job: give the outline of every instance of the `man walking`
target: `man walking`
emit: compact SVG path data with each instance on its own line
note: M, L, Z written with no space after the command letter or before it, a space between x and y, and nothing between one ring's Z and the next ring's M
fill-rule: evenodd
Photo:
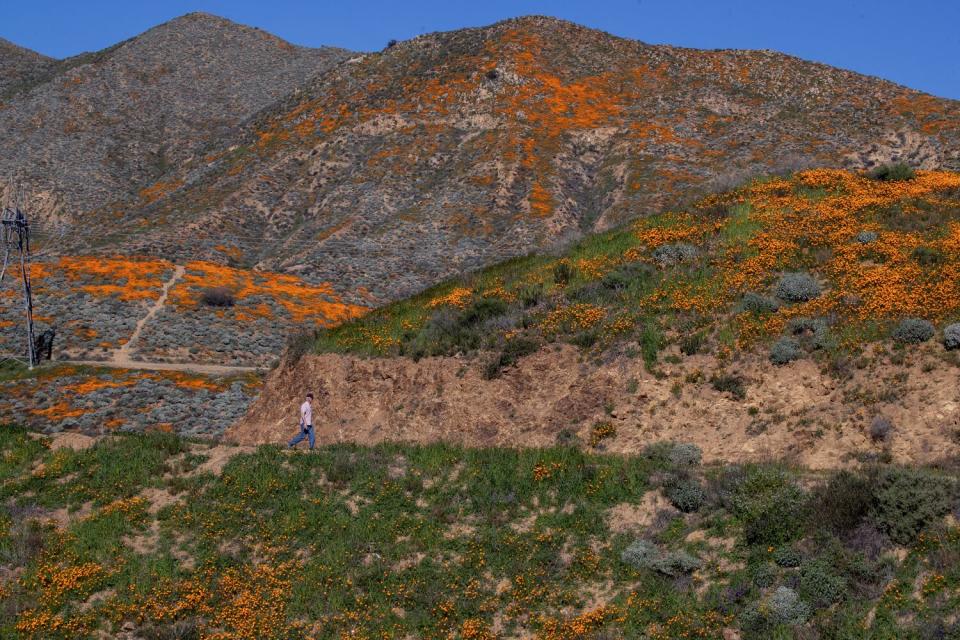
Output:
M288 444L289 448L293 448L305 438L308 439L310 451L314 449L315 442L315 438L312 421L312 402L314 397L312 393L308 393L305 400L300 406L300 420L299 424L300 430L298 434Z

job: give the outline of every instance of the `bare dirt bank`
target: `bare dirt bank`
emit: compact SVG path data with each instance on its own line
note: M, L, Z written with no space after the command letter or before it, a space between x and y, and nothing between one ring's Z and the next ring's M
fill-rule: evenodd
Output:
M960 453L960 388L957 368L943 360L932 343L897 367L879 356L844 380L826 374L810 359L775 368L758 354L725 365L725 372L745 377L746 399L738 400L714 389L708 378L719 369L718 361L708 356L684 357L681 363L661 365L659 378L646 371L641 359L614 354L601 362L587 359L574 346L550 346L530 356L495 380L483 380L479 362L456 357L421 359L366 359L335 354L307 356L295 365L273 371L261 395L244 418L226 431L226 440L242 444L283 443L296 432L298 403L305 393L321 391L314 412L319 444L346 441L368 444L389 440L423 443L441 440L472 446L538 446L554 444L563 430L571 430L585 443L596 423L610 422L617 434L602 443L611 452L636 452L649 443L662 440L694 442L704 450L704 459L734 461L784 457L814 468L838 467L852 462L857 454L889 451L896 461L921 463ZM895 426L886 441L874 441L868 427L875 415L887 416Z

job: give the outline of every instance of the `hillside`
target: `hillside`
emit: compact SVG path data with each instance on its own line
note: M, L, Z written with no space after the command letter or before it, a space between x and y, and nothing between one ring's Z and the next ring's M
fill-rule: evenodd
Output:
M596 640L646 639L899 638L914 640L956 637L960 587L960 507L956 466L905 469L884 464L825 475L779 465L700 465L699 450L687 444L660 443L630 456L588 454L566 446L541 449L465 449L442 445L327 446L309 454L288 454L275 447L236 448L184 441L168 435L36 438L14 428L3 428L0 441L0 636L20 640L72 640L76 638L235 640L357 638Z
M665 438L697 443L708 460L758 460L787 456L810 467L834 467L885 455L903 462L931 462L960 452L960 391L956 384L960 335L960 173L920 171L895 180L824 169L753 181L741 188L586 239L559 256L531 255L469 274L307 338L267 380L265 389L244 419L226 432L229 439L247 444L283 441L290 409L306 391L321 391L327 411L318 433L321 442L451 441L471 446L546 446L563 441L628 453Z
M294 46L266 33L205 14L188 14L104 50L54 62L6 43L0 44L0 69L7 70L0 86L0 129L6 133L0 141L0 196L19 184L29 196L29 210L48 222L65 219L81 230L90 223L90 211L108 212L98 223L116 224L112 217L119 203L151 198L142 191L170 172L200 161L199 155L210 145L230 145L240 123L345 57L347 52L330 48L310 49ZM126 226L127 233L137 231L137 226Z
M705 51L646 45L550 18L528 17L484 27L428 35L341 63L250 122L226 144L204 155L204 161L176 166L147 190L145 197L94 214L95 220L109 220L117 234L104 240L115 249L296 272L311 282L328 282L349 302L363 304L367 293L380 303L417 292L438 280L662 210L703 190L727 185L740 179L810 165L865 167L895 159L926 169L959 167L960 105L857 74L766 51Z
M5 96L12 87L25 82L29 79L38 75L55 63L52 59L35 52L16 45L0 37L0 96Z

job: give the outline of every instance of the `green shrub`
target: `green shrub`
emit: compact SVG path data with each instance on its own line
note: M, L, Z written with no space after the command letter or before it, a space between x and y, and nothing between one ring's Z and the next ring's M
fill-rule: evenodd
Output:
M621 553L621 560L637 569L651 570L669 576L676 576L692 572L701 566L700 560L683 551L664 552L651 542L647 540L637 539Z
M947 350L952 350L960 348L960 323L953 323L944 328L943 336L944 334L943 343Z
M235 305L236 300L232 291L225 287L213 287L204 289L201 293L200 300L204 305L216 307L231 307Z
M569 343L584 349L592 347L599 341L600 337L599 332L595 330L585 330L575 334L569 338Z
M789 337L782 337L772 345L769 355L769 360L774 364L779 366L784 365L804 357L805 353L796 339Z
M921 266L934 266L942 263L944 259L943 253L936 249L923 246L921 246L914 249L910 256Z
M794 568L799 567L802 561L802 554L793 547L791 546L783 546L776 550L773 557L774 561L778 566L786 568Z
M873 500L873 489L876 479L855 471L841 470L831 475L827 482L813 489L811 502L817 507L811 511L810 530L817 532L825 529L836 535L844 537L855 529L869 514Z
M620 292L626 290L631 284L630 279L624 274L617 271L612 271L612 272L605 274L601 279L599 283L604 289L615 292Z
M683 475L677 475L665 485L665 494L673 506L682 512L689 513L698 511L706 501L706 494L702 485L694 478Z
M668 456L670 462L675 465L680 466L691 466L700 465L702 458L702 451L700 447L692 443L673 443Z
M779 587L772 595L769 600L769 609L774 620L780 623L787 624L801 624L806 621L810 614L809 607L803 602L795 591L786 587Z
M673 243L659 246L653 252L652 256L655 263L661 267L668 267L691 262L698 256L698 250L694 246L687 243Z
M645 446L642 455L647 458L664 465L684 467L694 466L700 464L702 457L702 451L697 445L690 443L678 443L670 441L661 441Z
M738 482L731 499L733 512L742 523L746 541L751 544L771 546L786 544L798 538L803 533L803 525L807 510L807 495L787 477L785 473L775 468L763 467L750 467Z
M795 591L785 586L780 586L770 596L746 608L740 616L740 622L744 629L760 633L773 630L776 626L784 624L791 625L799 625L805 623L810 616L810 608Z
M846 594L847 584L844 578L835 574L825 560L818 560L801 566L799 587L800 595L814 606L818 608L828 606L840 600Z
M879 473L872 503L871 516L880 531L884 533L894 542L901 545L910 545L915 541L919 533L945 516L950 510L955 491L953 481L926 470L894 467L887 467Z
M880 181L899 181L912 180L915 176L914 170L907 163L901 162L882 165L870 171L867 175L872 179Z
M783 275L777 285L775 291L776 297L782 300L793 302L803 302L811 300L819 296L822 291L821 285L808 273L799 272L797 273L788 273Z
M933 337L935 333L935 329L929 321L918 318L904 318L892 332L892 337L897 341L906 344L917 344L925 342Z
M566 297L570 302L579 303L585 303L597 305L603 305L608 303L616 296L616 292L603 286L600 282L592 281L581 285L571 290L567 291Z
M540 282L539 283L526 285L519 289L517 295L522 304L526 309L537 305L543 297L543 286Z
M769 563L764 562L756 565L752 568L751 579L754 585L762 589L773 585L776 580L777 574L777 568Z
M699 353L702 348L705 341L704 333L698 332L682 337L680 344L680 350L684 355L691 356Z
M486 322L503 315L510 309L506 302L494 298L484 298L475 301L461 311L444 308L436 311L413 338L404 347L404 353L415 358L440 355L452 355L458 352L468 352L482 347L489 333L484 326Z
M715 374L710 380L712 386L716 391L729 393L735 400L744 400L746 396L745 382L742 377L734 374Z
M776 299L771 297L752 292L747 292L742 298L737 308L740 312L748 312L756 314L772 313L778 310L780 305Z
M869 431L871 438L874 442L886 441L889 437L893 427L892 422L887 417L877 415L871 421Z
M632 288L637 289L641 289L648 285L655 275L654 269L646 264L638 262L632 262L621 265L613 271L605 275L601 280L601 284L606 288L615 291L623 291Z
M664 344L664 338L659 326L655 321L650 320L644 323L638 339L641 355L647 370L653 370L657 363L659 353Z
M525 356L536 352L539 348L540 344L535 340L524 337L518 337L507 341L499 355L493 358L487 365L484 370L484 379L492 379L498 377L503 369L516 364L519 359Z
M826 321L821 318L795 317L789 321L786 328L788 333L799 341L801 347L807 350L813 350L826 348L830 345L829 336L829 328Z
M563 287L567 285L573 277L574 273L574 270L570 262L564 259L555 264L553 268L553 280L556 285Z

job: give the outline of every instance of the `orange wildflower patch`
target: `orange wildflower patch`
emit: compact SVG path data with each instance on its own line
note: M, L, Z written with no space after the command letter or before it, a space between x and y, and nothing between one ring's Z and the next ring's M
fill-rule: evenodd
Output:
M43 565L37 570L36 578L40 588L40 603L48 607L60 603L66 595L84 590L97 581L107 576L108 572L101 565L94 563L86 563L75 566Z
M549 191L538 181L533 184L529 200L531 211L536 217L549 217L553 212L553 198Z
M442 306L452 306L458 308L464 308L472 297L473 293L471 289L462 287L457 287L445 295L436 297L428 303L428 307L435 308Z
M74 393L78 395L84 395L97 390L105 388L115 388L131 386L137 382L134 380L125 380L121 381L113 380L106 380L98 378L92 378L82 382L66 385L61 389L65 392Z
M139 194L144 203L149 204L158 200L178 189L184 184L182 180L176 180L167 182L158 182L141 190Z
M617 261L612 256L600 255L592 258L583 258L575 261L574 266L577 272L590 279L598 279L602 277L615 266Z
M588 303L580 303L558 308L547 314L540 324L541 329L548 334L554 334L561 330L578 331L589 329L604 319L607 313L606 309Z
M29 412L33 415L42 417L52 421L59 421L68 418L77 417L90 412L92 410L80 408L75 408L69 403L65 401L61 401L44 409L30 409Z
M81 283L79 288L90 295L97 297L114 297L126 301L152 300L158 297L165 281L173 269L173 264L165 260L147 259L142 260L119 257L74 256L60 258L54 261L34 264L31 271L39 291L44 291L44 280L54 273L64 274L68 281Z
M170 371L172 372L159 372L152 374L147 374L143 377L150 377L154 379L166 379L171 381L177 386L183 388L196 390L203 389L213 391L220 391L224 389L224 385L214 382L210 379L202 376L196 376L181 372Z
M368 308L343 302L329 284L311 285L292 275L237 269L208 262L196 261L186 264L187 274L170 290L169 297L174 304L185 307L196 306L199 302L199 291L212 287L223 287L231 291L241 309L244 300L252 296L263 296L271 298L283 307L295 322L311 321L320 326L331 326L367 313ZM246 309L245 313L267 313L266 309L260 305L255 312Z
M619 610L611 605L604 605L581 614L569 620L560 620L550 617L542 616L539 621L542 626L542 632L537 634L537 638L543 640L571 640L584 637L600 628L608 622L613 620Z
M217 583L217 592L223 602L213 611L212 626L221 630L204 637L210 640L255 640L259 638L277 637L287 628L286 611L291 585L290 573L296 566L292 563L284 563L275 567L267 564L261 564L247 570L227 569Z

